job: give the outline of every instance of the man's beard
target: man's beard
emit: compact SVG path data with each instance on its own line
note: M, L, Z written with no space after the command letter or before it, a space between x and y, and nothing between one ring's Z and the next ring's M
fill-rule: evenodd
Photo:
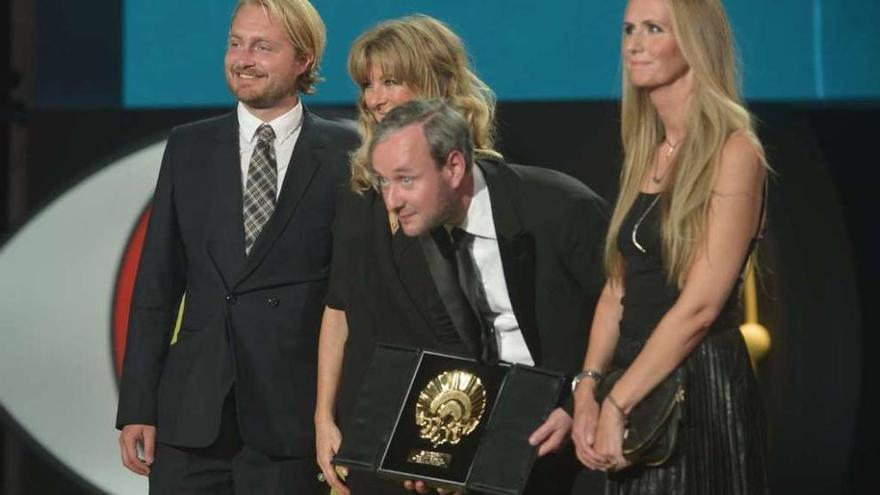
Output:
M457 198L451 189L443 188L437 198L438 204L436 212L430 218L426 218L423 227L426 230L416 235L426 234L432 230L452 222L456 217Z
M239 72L233 68L233 74L227 78L227 85L230 91L235 97L239 101L254 109L265 109L274 107L280 101L286 97L295 93L296 87L285 88L266 83L261 89L240 90L236 88L233 82L237 74L251 75L257 77L266 77L262 72L243 71Z
M252 108L259 109L265 109L274 107L280 101L292 93L289 91L285 91L280 88L267 87L259 91L247 91L237 90L230 86L230 90L236 98L238 100Z
M274 107L285 95L267 91L256 94L248 97L234 91L235 98L250 107L256 109L266 109Z

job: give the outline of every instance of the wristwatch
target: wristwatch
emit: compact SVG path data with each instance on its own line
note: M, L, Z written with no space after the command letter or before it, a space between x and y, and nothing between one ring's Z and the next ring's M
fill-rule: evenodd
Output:
M572 393L574 393L578 384L584 379L589 378L593 379L597 385L601 383L604 378L604 375L595 370L587 368L578 374L574 377L571 383Z

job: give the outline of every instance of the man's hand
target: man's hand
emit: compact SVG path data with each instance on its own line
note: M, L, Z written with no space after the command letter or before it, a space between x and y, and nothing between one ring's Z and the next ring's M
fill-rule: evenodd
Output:
M430 492L431 488L426 484L422 481L414 481L408 480L404 482L404 488L409 491L413 491L420 494L427 494ZM460 495L460 492L455 491L451 491L441 488L437 488L436 491L439 495Z
M571 418L562 408L558 408L550 413L548 419L529 437L529 443L534 446L539 446L538 455L542 456L548 453L558 451L568 440L572 422ZM421 494L426 494L432 490L428 485L421 481L414 481L408 480L403 483L405 489ZM458 493L456 492L449 492L438 488L437 493L441 494Z
M137 474L144 476L150 475L150 467L154 461L156 427L151 425L137 424L131 424L124 426L119 438L122 461L125 467ZM141 445L143 450L143 460L138 456L137 445Z
M316 449L317 461L326 481L335 492L340 495L350 495L350 491L343 481L339 477L332 461L340 446L342 438L341 433L334 421L330 419L324 419L320 420L316 419L315 423L316 429Z
M569 434L572 424L572 419L564 409L560 408L556 408L549 416L547 420L529 437L529 443L534 446L539 446L538 455L540 457L552 452L556 452L565 445L569 438Z

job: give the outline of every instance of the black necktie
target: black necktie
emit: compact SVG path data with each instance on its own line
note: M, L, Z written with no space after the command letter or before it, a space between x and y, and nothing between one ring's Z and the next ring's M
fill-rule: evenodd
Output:
M435 330L439 332L438 339L447 342L460 342L476 357L482 357L481 329L478 319L464 293L460 285L455 257L449 235L444 227L439 227L418 238L429 273L452 326L451 332L447 332L446 328L442 325Z
M480 331L481 353L481 359L485 362L490 363L497 362L499 355L493 325L486 317L491 313L481 277L470 251L475 237L463 229L456 227L451 230L459 284L468 302L478 321Z

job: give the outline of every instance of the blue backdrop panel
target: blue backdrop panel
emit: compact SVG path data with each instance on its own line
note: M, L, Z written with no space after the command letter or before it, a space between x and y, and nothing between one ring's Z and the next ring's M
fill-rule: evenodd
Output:
M880 0L827 0L819 3L823 11L822 21L824 66L825 94L828 98L846 98L875 99L880 98Z
M381 20L418 12L428 13L449 23L465 40L479 73L504 100L559 100L616 98L619 94L620 68L618 49L624 0L558 0L539 5L530 0L313 0L328 27L328 45L322 66L325 81L310 101L318 103L351 103L357 94L344 69L349 47L358 34ZM743 59L745 90L751 100L880 99L880 24L880 4L874 0L727 0L726 4ZM222 77L222 58L233 0L125 0L123 18L123 102L126 107L224 106L232 102Z

